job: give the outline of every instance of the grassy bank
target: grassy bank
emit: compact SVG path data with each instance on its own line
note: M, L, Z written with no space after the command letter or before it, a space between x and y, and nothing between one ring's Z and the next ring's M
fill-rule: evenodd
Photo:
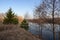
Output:
M37 38L30 33L25 30L21 28L17 25L0 25L0 40L41 40Z

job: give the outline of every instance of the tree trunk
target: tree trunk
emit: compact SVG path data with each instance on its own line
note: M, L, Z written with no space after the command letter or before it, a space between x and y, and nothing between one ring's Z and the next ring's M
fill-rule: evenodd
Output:
M54 12L55 6L54 8L55 4L55 0L53 0L53 8L52 13L52 17L53 29L53 40L56 40L56 36L54 35L56 35L55 32L54 21Z

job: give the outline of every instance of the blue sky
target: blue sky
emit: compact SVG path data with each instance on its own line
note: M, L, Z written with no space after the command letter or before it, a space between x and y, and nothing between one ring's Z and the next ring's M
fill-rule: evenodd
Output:
M21 16L19 15L24 16L27 11L30 15L32 15L34 8L40 4L41 2L41 0L0 0L0 12L4 12L3 13L5 12L11 7L14 12L18 15Z

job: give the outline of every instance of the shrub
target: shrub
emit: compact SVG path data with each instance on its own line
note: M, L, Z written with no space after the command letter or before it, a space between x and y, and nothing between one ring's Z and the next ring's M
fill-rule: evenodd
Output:
M20 26L22 27L20 28L24 28L26 30L30 29L29 28L27 20L24 19Z

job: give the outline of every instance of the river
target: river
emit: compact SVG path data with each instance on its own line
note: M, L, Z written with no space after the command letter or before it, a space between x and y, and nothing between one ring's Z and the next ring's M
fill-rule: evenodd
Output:
M42 36L44 40L53 40L53 31L52 27L53 29L52 24L44 24L40 25L40 27L37 23L33 23L29 22L29 32L30 32L35 35L40 35L41 33L41 27L42 25ZM55 26L56 38L56 40L60 39L59 38L59 37L58 34L59 36L58 32L60 32L60 25L57 24L53 25Z

